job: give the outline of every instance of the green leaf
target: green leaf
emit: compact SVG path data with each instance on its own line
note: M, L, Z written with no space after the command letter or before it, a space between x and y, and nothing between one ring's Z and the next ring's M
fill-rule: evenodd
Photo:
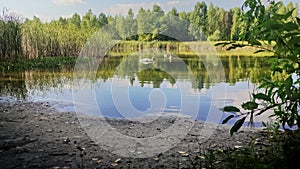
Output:
M247 102L242 104L242 108L244 108L246 110L253 110L257 108L258 106L258 104L254 102L250 101Z
M299 93L292 93L291 97L290 95L290 100L293 101L299 100L300 98L300 97Z
M236 132L240 129L244 122L246 118L246 116L244 117L243 118L238 120L233 126L230 130L230 131L231 137L235 131Z
M276 72L282 73L283 71L283 69L278 67L275 68L271 70L273 71L273 76L275 75L275 71Z
M293 82L292 76L289 76L285 81L285 88L287 91L291 91L290 90L292 86Z
M300 18L298 17L296 17L298 24L300 24Z
M231 115L227 117L222 121L222 124L224 124L228 122L231 118L236 117L233 115Z
M298 25L294 23L290 22L286 23L283 25L285 30L287 31L291 31L298 30Z
M271 98L267 95L263 93L259 93L257 94L253 94L253 97L256 99L268 101L270 102L271 100Z
M228 112L240 112L240 109L236 108L238 107L232 106L226 106L220 110L223 110L221 111Z
M293 115L288 119L287 123L289 127L293 127L295 124L295 119Z
M292 16L293 13L296 8L293 8L293 9L285 14L284 19L287 19Z

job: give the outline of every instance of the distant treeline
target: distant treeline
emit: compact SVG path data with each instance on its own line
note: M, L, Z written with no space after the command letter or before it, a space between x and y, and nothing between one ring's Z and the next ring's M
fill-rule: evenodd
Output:
M151 10L141 8L136 15L130 8L127 15L108 16L103 13L96 15L90 10L82 16L75 13L72 17L68 18L59 17L59 19L44 23L39 18L27 19L23 20L17 15L4 9L0 15L0 60L7 59L14 59L20 57L31 58L55 56L77 56L89 37L106 24L111 23L110 28L114 38L130 41L172 41L177 40L172 37L165 36L161 34L162 30L167 29L165 25L172 26L172 31L180 33L183 27L188 31L184 39L192 41L197 40L204 40L208 39L212 41L218 41L239 40L246 37L240 37L240 35L251 31L251 24L257 21L242 17L244 12L240 8L236 8L228 10L223 9L212 4L208 5L204 2L199 2L194 5L194 10L190 12L178 12L175 7L167 13L162 10L160 6L154 4ZM298 5L291 3L285 5L281 2L278 6L277 12L281 14L285 14L295 8L293 15L298 16ZM183 25L178 24L177 18L172 16L176 16L181 20L186 20ZM199 29L205 36L199 36Z

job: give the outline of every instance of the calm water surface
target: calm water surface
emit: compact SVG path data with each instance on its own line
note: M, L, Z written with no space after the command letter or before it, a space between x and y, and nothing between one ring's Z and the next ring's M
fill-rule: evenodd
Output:
M6 73L0 73L0 95L3 97L11 97L17 99L23 99L31 101L46 101L51 103L51 105L60 111L79 111L93 115L117 118L134 118L161 113L159 115L179 113L183 115L191 116L198 120L207 120L209 115L211 120L220 124L220 118L213 119L212 117L222 117L222 119L228 115L218 110L225 105L239 105L249 98L249 92L253 87L259 83L259 79L269 73L269 69L264 58L247 57L241 56L221 57L221 64L209 66L204 64L206 58L201 58L194 56L184 56L169 58L165 56L157 56L154 60L147 56L130 56L117 56L105 58L94 74L96 76L83 75L74 79L73 71L69 70L51 71L29 71ZM221 66L224 77L218 71ZM87 105L91 102L97 105Z

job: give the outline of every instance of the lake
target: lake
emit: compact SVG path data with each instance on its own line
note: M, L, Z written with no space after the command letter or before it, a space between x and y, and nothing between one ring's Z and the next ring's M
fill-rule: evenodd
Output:
M249 94L258 84L261 78L270 73L270 70L265 57L237 56L222 56L219 63L208 65L209 56L180 55L171 57L168 53L159 55L155 55L155 58L149 54L136 53L131 55L121 55L104 58L96 70L89 70L89 72L82 72L71 70L54 70L48 71L36 70L17 72L2 72L0 75L0 96L15 100L40 101L47 102L59 111L74 111L87 114L106 117L132 119L147 116L168 115L179 114L185 116L189 116L197 120L221 123L221 120L228 116L228 113L224 113L219 109L226 105L239 105L249 99ZM228 123L234 124L234 119ZM266 120L266 117L257 120Z

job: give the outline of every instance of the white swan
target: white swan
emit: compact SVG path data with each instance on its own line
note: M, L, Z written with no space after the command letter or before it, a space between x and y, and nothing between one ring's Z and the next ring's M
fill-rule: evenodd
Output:
M167 54L164 54L164 58L167 59L172 60L173 58L173 56L171 55L168 56Z
M140 60L141 63L146 64L152 63L155 59L155 57L150 58L152 59L148 58L145 58Z

